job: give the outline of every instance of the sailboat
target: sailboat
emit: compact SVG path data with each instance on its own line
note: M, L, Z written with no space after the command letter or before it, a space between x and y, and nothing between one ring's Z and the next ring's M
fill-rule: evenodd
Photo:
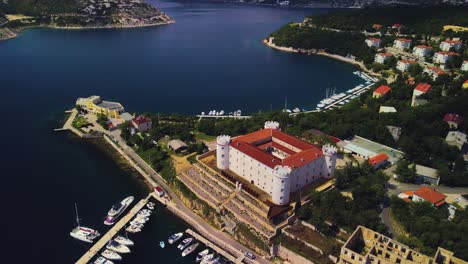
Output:
M96 230L86 227L80 226L80 220L78 214L77 204L75 202L75 207L76 217L77 227L73 229L70 233L70 235L74 238L88 243L92 243L94 239L100 236L99 232Z

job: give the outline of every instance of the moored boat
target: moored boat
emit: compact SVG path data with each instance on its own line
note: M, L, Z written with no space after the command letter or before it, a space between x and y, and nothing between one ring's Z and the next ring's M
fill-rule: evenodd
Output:
M201 264L205 264L209 263L213 260L214 256L214 254L209 254L207 255L202 259Z
M209 254L209 249L206 249L198 253L197 257L196 258L196 262L200 262L205 256Z
M177 248L182 251L183 250L193 241L193 238L191 237L184 239L178 246Z
M115 252L124 254L126 253L130 253L130 249L125 245L119 243L113 240L110 240L108 244L107 243L106 248Z
M181 257L184 257L192 253L199 245L199 243L194 243L196 244L193 244L188 247L183 251L181 255L183 256Z
M76 203L75 202L75 207L76 217L77 227L73 229L70 233L70 236L81 241L89 243L92 243L94 239L100 236L100 234L98 231L91 228L80 226L80 220L78 215L78 211Z
M160 241L159 244L161 248L164 248L165 246L165 242L164 241Z
M129 196L118 203L112 206L112 207L108 212L106 219L104 222L105 225L113 225L118 217L127 209L129 205L133 202L134 198L133 196Z
M97 264L113 264L113 262L107 259L102 256L100 256L92 263Z
M123 245L129 246L133 246L134 244L134 242L128 238L123 236L116 236L114 240L119 243Z
M171 235L168 239L169 244L172 244L179 240L183 235L183 233L181 232L179 233L178 233Z
M111 260L121 260L122 258L119 254L111 250L107 249L106 249L100 254L104 257Z

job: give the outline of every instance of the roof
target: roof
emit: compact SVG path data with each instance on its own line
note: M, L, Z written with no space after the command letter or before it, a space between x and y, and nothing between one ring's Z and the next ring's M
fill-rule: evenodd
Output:
M446 74L446 72L440 68L435 66L431 66L427 67L428 70L434 73L439 75L444 74Z
M182 141L178 139L174 139L176 140L171 140L168 144L169 147L176 151L177 150L181 148L185 148L189 146L188 145Z
M431 87L432 86L426 83L420 83L416 86L415 90L422 91L420 92L426 93Z
M386 94L391 91L391 88L390 87L385 85L382 85L378 87L374 92L375 93L382 94L382 95Z
M400 39L396 39L395 41L404 42L412 42L412 40L411 39L401 38Z
M133 117L130 113L126 112L125 112L121 114L120 113L120 117L126 121L130 121L134 118Z
M376 155L376 153L363 147L356 145L350 142L344 141L340 141L342 142L337 143L337 145L351 152L356 153L365 157L371 157L375 155Z
M413 47L416 49L434 49L430 46L424 45L419 45L417 46Z
M151 122L153 121L149 118L144 116L137 116L139 117L135 117L132 121L138 125Z
M447 122L452 122L458 124L460 124L462 122L462 118L459 114L453 113L448 113L444 116L443 120Z
M458 53L447 51L440 51L438 52L435 53L441 55L453 56L458 55Z
M455 142L461 144L465 144L467 141L467 135L459 131L449 131L446 137L446 142Z
M402 193L408 196L413 196L413 193L415 192L411 191L407 190L409 191L403 191Z
M97 106L108 109L112 110L117 109L121 109L122 107L122 105L120 103L107 101L103 101L99 103L98 102Z
M314 160L323 156L322 150L320 148L275 129L268 128L234 138L231 142L231 146L250 157L262 163L271 168L274 168L279 165L288 166L292 168L297 168L307 164ZM280 150L288 154L289 156L283 159L277 157L265 150L269 145ZM279 143L280 142L293 147L291 148Z
M392 113L397 112L397 111L395 107L387 106L380 106L379 111L379 113Z
M437 170L432 168L416 164L415 166L416 174L419 175L426 177L437 179L439 178L437 172Z
M366 40L375 41L381 41L381 39L379 38L369 38Z
M390 57L394 55L391 53L385 52L387 53L380 53L376 54L377 56Z
M405 60L400 60L399 62L407 64L414 64L418 62L415 60L403 59Z
M395 24L393 24L392 27L402 27L402 25L397 23Z
M462 42L458 40L444 40L446 41L442 41L442 43L457 44L461 44Z
M415 191L414 194L431 203L437 206L439 206L445 203L445 199L447 196L435 190L435 188L431 188L427 186L424 186Z
M384 153L380 153L374 156L369 159L369 163L374 166L388 160L388 155Z

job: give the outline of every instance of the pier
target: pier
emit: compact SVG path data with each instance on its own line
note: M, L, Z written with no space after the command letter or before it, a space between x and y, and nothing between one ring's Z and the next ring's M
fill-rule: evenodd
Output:
M91 261L105 246L122 228L124 228L129 221L147 204L152 195L150 193L146 198L141 200L125 215L105 234L75 263L78 264L85 264Z
M221 118L221 119L225 118L242 119L247 119L252 117L250 116L242 116L226 115L208 115L204 114L206 115L195 115L200 118L198 119L201 120L203 118Z
M193 237L197 240L216 251L218 253L230 261L234 263L241 263L244 258L243 254L237 258L218 246L214 243L213 243L201 235L195 232L188 228L185 232Z

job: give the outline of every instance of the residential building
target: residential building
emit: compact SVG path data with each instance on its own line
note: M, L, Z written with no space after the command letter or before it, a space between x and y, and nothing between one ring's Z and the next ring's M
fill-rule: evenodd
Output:
M388 94L391 90L390 86L382 85L380 86L374 90L373 94L373 98L379 98L383 97Z
M438 175L437 170L432 168L416 164L414 166L415 166L417 180L423 183L429 183L432 185L439 185L440 178ZM413 166L413 165L409 165L412 166Z
M375 60L373 60L377 63L383 64L394 55L390 53L377 53L375 56Z
M440 43L440 49L443 51L450 51L451 49L456 51L460 50L462 46L462 42L459 40L445 40Z
M151 129L152 127L152 121L150 118L143 116L139 116L132 119L132 124L135 129L140 132L145 132Z
M454 113L447 113L446 115L445 113L443 120L448 124L450 128L458 128L458 126L462 121L462 116L458 114Z
M445 199L447 196L439 192L434 188L428 187L429 186L424 186L420 188L413 192L412 201L415 202L421 202L426 201L430 203L435 207L439 207L445 204Z
M415 60L410 60L404 59L406 60L401 60L397 62L396 69L401 70L399 71L406 72L408 70L411 65L413 65L417 64L417 61Z
M228 173L233 173L243 178L250 183L271 196L271 201L277 205L284 205L289 204L290 194L319 179L333 176L336 162L337 148L330 145L325 145L320 148L280 131L278 122L269 121L265 123L264 129L245 135L232 138L226 135L218 136L217 141L217 148L216 152L217 168Z
M433 58L433 62L439 64L444 64L453 59L454 56L458 55L457 53L445 51L440 51L435 53Z
M120 118L120 114L124 112L124 108L121 104L117 102L105 101L101 100L100 96L95 95L85 98L77 98L76 105L81 107L90 112L97 114L103 114L110 118Z
M394 113L398 111L393 107L389 106L380 106L379 111L379 113Z
M447 135L445 140L448 145L455 146L461 150L463 147L467 142L467 135L459 131L449 131Z
M174 139L176 140L172 140L168 143L168 147L172 150L176 152L180 152L188 148L188 145L184 142L178 139Z
M378 48L380 47L381 39L377 38L369 38L365 40L365 44L366 43L368 47L374 47Z
M423 72L427 73L434 81L439 77L442 75L449 74L440 68L435 66L429 66L424 69Z
M419 99L418 97L427 92L431 87L431 85L426 83L419 83L413 91L413 93L411 105L412 107L426 104L427 102L427 100L423 99Z
M466 61L463 61L461 68L462 71L468 71L468 60L464 60Z
M413 48L413 55L420 57L424 57L428 56L433 52L433 48L430 46L422 45L418 45Z
M453 252L447 250L439 247L433 258L418 252L403 244L384 235L363 226L358 226L342 247L340 253L340 258L339 263L344 264L370 264L387 263L410 264L466 264L466 262L454 256Z
M352 138L335 143L341 151L345 153L349 153L355 155L364 159L369 159L379 153L385 153L389 158L388 160L392 165L397 163L400 159L404 157L405 153L374 141L356 135L352 137Z
M131 122L133 120L134 116L127 112L125 112L120 115L120 116L124 121L125 122Z
M388 159L389 159L388 155L384 153L380 153L374 156L369 159L369 164L375 168L373 169L378 169L382 167L383 167L389 163Z
M403 50L409 49L411 45L412 42L411 39L401 38L395 40L393 46L398 49Z

